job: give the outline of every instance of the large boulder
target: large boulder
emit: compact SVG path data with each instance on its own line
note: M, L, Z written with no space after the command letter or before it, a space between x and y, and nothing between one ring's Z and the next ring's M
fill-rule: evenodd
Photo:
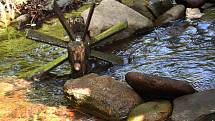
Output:
M184 5L177 5L173 7L160 16L155 20L155 25L160 25L165 24L171 21L176 20L180 18L184 17L185 13L185 9L186 10Z
M171 0L121 0L123 4L127 5L128 6L145 16L153 20L164 13L166 11L172 7L173 6L171 2Z
M131 112L127 120L128 121L164 121L168 118L172 111L172 107L171 102L170 102L166 100L154 100L156 101L152 101L144 103L136 107Z
M72 106L82 111L99 117L104 119L113 121L120 120L126 118L128 114L136 105L141 103L142 101L141 99L132 89L111 77L107 76L99 76L95 74L90 74L83 77L76 79L67 81L64 86L66 96L69 100L70 101Z
M193 121L197 119L199 118L197 117L215 112L215 89L207 91L205 91L192 94L183 96L175 99L173 102L174 103L173 107L174 106L173 112L171 117L172 121Z
M153 27L153 22L149 19L148 18L143 16L139 13L126 6L115 0L104 0L95 8L89 28L90 32L90 36L94 37L102 32L106 30L117 23L121 21L127 21L128 23L128 28L125 30L109 38L111 40L119 40L124 39L130 36L135 32L139 30L144 29L149 30L147 29ZM82 13L82 16L86 22L87 17L89 12L89 9Z
M125 77L126 81L137 93L143 97L159 98L163 98L172 99L176 97L182 96L186 94L190 94L195 92L195 90L193 88L188 82L182 81L177 80L165 77L156 76L156 75L145 74L137 72L128 72Z

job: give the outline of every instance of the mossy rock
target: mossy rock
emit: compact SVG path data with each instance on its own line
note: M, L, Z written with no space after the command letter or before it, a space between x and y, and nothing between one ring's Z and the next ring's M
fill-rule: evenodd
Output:
M212 8L204 10L204 14L202 18L204 20L215 20L215 8Z
M152 101L144 103L138 106L134 109L131 112L127 120L128 121L165 121L171 113L172 111L172 106L170 102L166 100L155 100L157 101Z

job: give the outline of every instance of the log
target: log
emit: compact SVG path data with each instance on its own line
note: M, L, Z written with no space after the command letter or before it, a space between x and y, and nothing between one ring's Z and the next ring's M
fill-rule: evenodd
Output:
M127 21L124 21L120 22L116 23L116 24L100 34L95 37L93 42L91 43L94 45L102 40L104 40L104 39L113 35L127 28L128 26L128 22Z
M187 82L185 81L177 80L165 77L156 76L156 75L147 74L136 72L130 72L125 75L125 79L128 84L141 96L143 97L158 98L174 99L174 98L188 94L194 93L195 91L193 87Z
M58 66L67 60L68 56L68 54L66 53L57 58L45 65L35 69L36 70L33 70L29 72L22 76L29 79L33 77L33 78L37 78L40 77L45 74L49 71Z

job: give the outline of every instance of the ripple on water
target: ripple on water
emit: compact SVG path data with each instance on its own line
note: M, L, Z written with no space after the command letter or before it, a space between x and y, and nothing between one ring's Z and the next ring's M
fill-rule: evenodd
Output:
M214 39L215 31L215 23L208 21L195 21L197 20L189 22L183 21L176 22L166 27L159 27L150 33L134 40L134 41L128 43L128 47L126 47L117 54L125 58L123 59L128 61L123 65L117 66L113 66L103 73L114 76L118 79L124 79L125 74L130 71L134 71L147 73L170 77L176 79L185 80L189 82L193 85L195 89L200 90L205 90L215 88L215 50L215 43Z

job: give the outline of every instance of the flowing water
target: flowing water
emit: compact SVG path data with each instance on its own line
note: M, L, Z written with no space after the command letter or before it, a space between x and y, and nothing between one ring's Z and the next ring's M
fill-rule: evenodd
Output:
M156 28L148 34L142 35L136 38L133 38L125 42L121 42L117 46L111 45L112 52L124 58L125 63L122 65L115 65L100 73L113 76L120 80L123 80L126 73L130 71L135 71L169 77L190 82L197 90L203 90L215 88L215 36L215 21L208 21L200 20L186 21L182 20L180 21L176 21L168 25ZM0 48L0 76L11 76L15 75L21 78L24 73L33 70L51 61L66 52L66 49L51 46L46 44L38 43L23 37L25 32L21 32L20 34L9 34L14 36L11 40L1 39ZM63 97L63 85L68 78L69 77L64 77L60 79L51 78L45 81L33 81L31 90L28 90L27 98L32 102L52 106L64 105L65 106L69 105L67 101ZM53 23L51 27L46 28L42 28L42 32L64 39L64 37L62 25ZM68 62L50 72L58 75L62 75L70 73L70 70ZM84 120L82 114L76 117L80 117ZM88 116L87 119L92 120Z
M123 57L126 63L123 65L114 66L110 68L106 71L104 73L115 77L119 79L124 79L125 74L130 71L134 71L152 74L169 77L176 79L183 80L190 82L197 90L203 90L215 88L215 36L215 21L192 20L194 21L179 21L175 22L163 27L159 27L150 33L137 38L136 39L124 44L117 47L117 51L115 51L116 54Z

